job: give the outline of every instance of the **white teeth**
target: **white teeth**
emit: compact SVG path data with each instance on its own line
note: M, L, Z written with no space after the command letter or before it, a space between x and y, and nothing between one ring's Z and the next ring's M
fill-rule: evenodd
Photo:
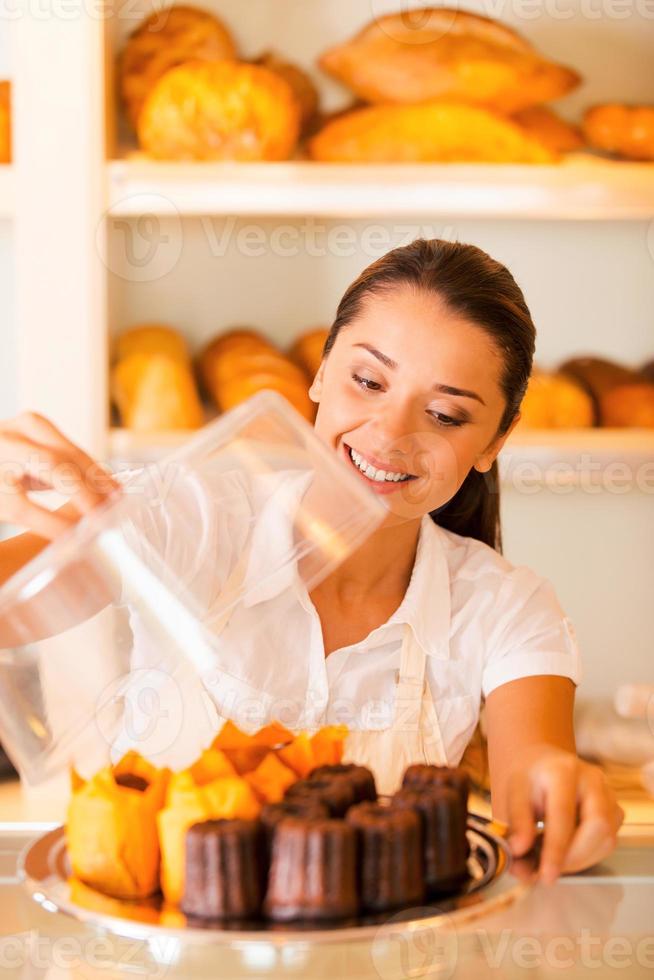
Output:
M382 470L378 470L365 460L359 453L350 448L350 456L355 464L368 478L377 482L397 482L409 480L409 475L396 472Z

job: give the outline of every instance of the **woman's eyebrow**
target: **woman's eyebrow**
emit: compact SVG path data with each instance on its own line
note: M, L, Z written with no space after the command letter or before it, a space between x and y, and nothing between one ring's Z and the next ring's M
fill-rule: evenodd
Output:
M440 383L433 385L433 390L443 393L470 398L479 401L482 405L486 404L479 394L470 390L463 389ZM394 369L398 367L398 363L372 346L364 342L354 344L351 346L363 348L389 368Z

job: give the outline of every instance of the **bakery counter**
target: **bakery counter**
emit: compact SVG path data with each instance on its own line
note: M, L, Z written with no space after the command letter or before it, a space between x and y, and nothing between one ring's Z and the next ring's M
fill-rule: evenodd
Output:
M627 816L616 851L604 862L584 874L567 876L552 886L536 885L489 916L473 918L463 925L446 921L442 929L413 931L397 916L397 931L362 941L334 942L317 946L301 940L286 944L270 941L213 946L182 941L175 935L151 933L147 940L118 938L93 930L63 915L50 913L36 905L17 880L17 863L21 850L61 818L63 802L55 796L26 797L15 782L0 786L0 962L3 977L75 979L135 975L174 978L212 977L247 978L280 977L323 978L369 978L450 977L470 980L495 975L511 980L524 977L558 978L564 970L576 977L612 978L619 970L631 980L654 975L654 800L625 800ZM483 810L483 801L475 800L472 808Z

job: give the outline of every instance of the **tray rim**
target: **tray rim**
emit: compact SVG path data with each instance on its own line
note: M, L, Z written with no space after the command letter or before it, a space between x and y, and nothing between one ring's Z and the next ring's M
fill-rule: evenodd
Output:
M510 876L511 852L499 826L490 818L468 813L468 828L476 832L500 852L504 859L504 867L488 884L470 893L482 896L481 900L429 915L410 918L411 909L390 911L385 922L317 928L293 928L292 924L279 928L251 930L167 926L85 909L67 897L53 896L53 887L67 887L67 880L58 875L35 877L30 871L30 861L45 847L64 847L65 826L60 824L28 843L23 849L18 859L17 876L33 900L46 912L65 915L92 929L99 929L121 938L151 941L163 936L186 944L230 946L235 949L261 944L277 947L289 945L311 947L328 944L373 942L401 933L416 933L435 929L444 931L492 913L520 899L533 885L534 881L520 881ZM437 900L417 907L427 908Z

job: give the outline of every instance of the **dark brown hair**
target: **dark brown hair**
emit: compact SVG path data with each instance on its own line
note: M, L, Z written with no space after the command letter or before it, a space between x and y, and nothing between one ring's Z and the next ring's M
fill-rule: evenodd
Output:
M324 348L324 356L328 355L341 329L361 314L366 297L380 294L395 287L406 286L438 295L452 312L464 316L487 332L503 358L504 366L500 381L506 404L496 435L501 436L507 431L517 412L526 390L532 367L536 331L522 292L508 269L476 246L437 239L419 239L407 246L394 249L366 268L344 293ZM489 473L479 473L473 466L454 497L430 516L437 524L459 534L475 538L502 552L498 467L495 460Z

